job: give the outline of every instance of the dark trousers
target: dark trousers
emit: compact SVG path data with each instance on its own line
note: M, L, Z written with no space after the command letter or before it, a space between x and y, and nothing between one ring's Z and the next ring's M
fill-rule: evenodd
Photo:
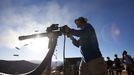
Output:
M128 64L126 70L127 70L127 74L130 75L134 75L134 71L133 68L134 70L133 65L129 64Z

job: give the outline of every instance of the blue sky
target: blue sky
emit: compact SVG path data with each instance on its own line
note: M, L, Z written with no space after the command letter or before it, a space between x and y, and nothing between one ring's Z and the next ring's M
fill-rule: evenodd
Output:
M134 33L133 35L134 29L134 1L132 0L69 0L71 1L65 0L14 0L0 0L0 33L1 31L0 38L0 59L7 60L42 60L45 56L48 50L47 48L48 38L34 39L29 40L21 41L18 40L18 36L22 35L26 35L35 33L39 32L33 32L38 29L40 34L40 32L45 32L45 29L52 24L57 23L61 25L59 26L67 25L72 28L76 28L74 21L75 18L82 16L86 17L93 26L95 28L99 43L99 46L102 53L104 57L110 56L112 60L114 57L115 52L120 58L122 53L122 52L125 48L128 52L128 53L134 57ZM79 49L79 48L74 47L69 39L67 37L66 44L66 57L80 57L81 55ZM63 36L60 36L58 40L58 44L56 48L57 51L55 53L57 56L57 60L62 60L63 46ZM17 57L12 55L19 54L19 56ZM53 57L53 60L56 60L56 57ZM23 45L28 44L28 47ZM15 47L21 48L18 50Z

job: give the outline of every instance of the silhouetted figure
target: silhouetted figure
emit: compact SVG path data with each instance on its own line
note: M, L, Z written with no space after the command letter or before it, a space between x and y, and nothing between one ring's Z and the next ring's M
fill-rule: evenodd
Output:
M127 72L128 75L134 75L134 62L131 56L126 53L128 52L124 50L122 54L123 59L122 57L124 63L126 64L126 68Z
M117 75L121 74L119 75L121 75L122 70L121 61L118 57L116 53L114 56L115 56L114 63L114 68L116 72Z
M113 63L115 63L111 60L109 59L111 58L107 57L107 62L106 60L107 66L107 67L109 75L114 75L113 68Z
M105 64L104 58L103 58L99 48L97 37L94 29L91 24L88 23L86 18L82 17L78 17L80 18L75 19L75 23L80 30L77 30L69 28L66 24L65 29L65 31L68 36L70 36L71 39L74 45L81 48L81 53L83 57L82 56L82 60L79 68L80 68L79 70L80 74L78 75L107 75L106 62ZM72 36L76 36L79 37L79 40L77 40Z

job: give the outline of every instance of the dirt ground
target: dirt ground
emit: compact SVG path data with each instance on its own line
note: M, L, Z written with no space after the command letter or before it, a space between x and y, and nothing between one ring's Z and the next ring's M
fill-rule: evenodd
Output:
M122 71L121 75L127 75L127 72L126 71ZM114 70L114 75L116 75L116 72Z

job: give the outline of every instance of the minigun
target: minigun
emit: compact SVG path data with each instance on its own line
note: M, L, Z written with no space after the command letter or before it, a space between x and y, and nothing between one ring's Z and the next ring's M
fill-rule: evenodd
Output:
M47 33L43 33L33 34L29 35L19 36L19 40L24 40L34 38L44 37L48 37L52 34L54 34L60 36L65 33L64 28L65 27L58 27L59 24L53 24L49 27L47 27L46 32Z
M49 28L48 26L45 33L32 34L30 35L19 36L18 40L19 39L20 40L24 40L34 38L47 37L49 38L49 43L48 47L49 49L51 45L54 37L57 38L59 36L60 36L65 33L64 29L65 31L64 27L58 27L59 24L52 24Z

